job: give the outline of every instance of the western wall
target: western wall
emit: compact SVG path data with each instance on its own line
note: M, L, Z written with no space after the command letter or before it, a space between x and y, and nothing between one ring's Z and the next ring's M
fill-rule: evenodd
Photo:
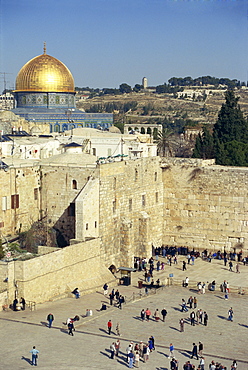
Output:
M222 250L231 250L231 248L240 248L247 251L248 223L248 168L242 167L227 167L214 165L211 160L175 159L163 160L162 168L163 172L164 196L164 219L163 242L166 244L185 245L195 249Z
M8 264L11 278L8 283L8 296L12 301L16 288L12 282L18 281L18 295L25 295L27 299L39 302L64 296L77 286L83 294L99 289L106 280L110 282L114 278L108 269L111 265L117 267L123 266L132 267L134 257L151 256L153 246L169 245L187 246L191 249L226 250L241 248L247 253L248 216L247 211L248 168L242 168L217 166L210 160L153 157L96 165L91 164L85 165L83 157L74 155L74 166L66 161L59 163L41 163L39 171L40 179L37 178L37 168L29 173L32 179L28 184L30 194L25 198L21 195L18 218L13 216L11 225L16 229L15 222L20 222L23 208L28 212L30 202L29 218L35 210L33 198L34 188L40 187L40 214L47 219L49 226L54 226L60 233L68 246L26 261L13 261ZM21 180L30 172L15 172L15 178L23 194L24 184ZM1 170L1 178L8 175ZM10 192L15 194L17 187Z

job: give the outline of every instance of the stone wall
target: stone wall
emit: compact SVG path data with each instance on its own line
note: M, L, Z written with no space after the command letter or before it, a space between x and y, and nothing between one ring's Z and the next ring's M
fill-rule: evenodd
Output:
M69 244L69 240L75 238L75 202L80 193L87 183L90 177L95 170L86 166L80 166L80 164L68 165L64 164L52 165L41 165L41 181L42 197L41 202L42 216L46 217L49 225L59 231L60 235L59 240L60 246L64 246ZM76 153L75 155L75 164L76 162Z
M228 250L240 244L243 244L243 249L247 249L248 225L248 168L227 167L212 165L208 161L190 160L186 161L172 159L163 163L164 201L164 236L163 240L164 244L177 245L184 245L196 248L206 248L210 250L224 250L224 247Z
M13 302L15 291L17 286L18 291L17 294L19 298L23 296L26 300L41 303L49 300L53 300L65 297L74 289L78 287L82 295L101 289L104 283L113 281L115 279L112 274L102 263L102 259L99 252L99 238L93 240L76 244L66 247L57 251L24 261L13 261L8 263L8 277L9 275L8 290L9 302ZM13 283L16 282L16 286Z
M163 229L163 193L162 172L160 166L160 160L157 156L152 158L142 158L135 161L124 161L116 163L106 164L100 166L100 231L102 252L105 257L106 264L133 267L133 256L143 257L151 255L152 245L161 245Z
M0 207L0 228L1 234L5 236L17 234L19 231L23 231L29 229L33 222L37 221L39 217L40 203L40 175L39 166L33 165L26 166L21 166L9 167L8 171L0 170L0 198L1 202ZM13 196L16 196L14 203L13 202Z

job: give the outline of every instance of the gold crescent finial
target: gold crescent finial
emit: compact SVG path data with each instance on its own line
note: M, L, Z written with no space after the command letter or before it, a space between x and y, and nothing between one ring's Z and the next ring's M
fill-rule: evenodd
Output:
M44 42L44 48L43 51L44 49L44 54L46 54L46 42Z

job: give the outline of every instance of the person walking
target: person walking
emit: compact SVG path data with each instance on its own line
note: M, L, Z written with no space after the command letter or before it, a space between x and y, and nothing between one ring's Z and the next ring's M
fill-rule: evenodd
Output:
M109 295L110 304L112 307L113 303L115 296L113 292L112 291Z
M193 298L194 297L190 296L187 303L189 306L191 310L193 306Z
M118 338L117 341L114 343L115 347L115 355L118 356L121 344L120 346L120 341Z
M195 313L193 310L190 314L191 325L195 326Z
M120 331L120 326L119 322L117 322L116 327L116 334L117 336L121 336Z
M231 271L232 273L233 269L232 271L233 265L232 261L230 261L229 264L229 271Z
M149 359L149 357L150 350L147 344L144 344L143 351L143 355L144 363L148 361L147 360Z
M143 353L144 343L141 341L140 340L139 346L139 350L140 358L143 358Z
M233 321L233 310L231 306L228 312L228 319L229 321Z
M152 345L152 349L155 350L155 340L153 336L152 336L148 339L151 340Z
M22 305L21 309L24 310L25 310L26 301L25 300L22 296L21 298L20 301L21 307Z
M145 311L146 310L142 309L140 314L142 322L145 320Z
M206 311L205 310L203 316L204 326L207 326L208 320L208 315Z
M170 343L169 350L170 351L169 354L169 359L172 359L174 356L174 347L172 343Z
M148 321L149 323L151 312L148 308L147 308L145 312L146 316L146 321Z
M186 266L186 262L184 261L182 261L183 266L182 269L184 271L188 270L187 269Z
M186 289L188 287L189 283L189 277L186 277L185 280L185 284L184 282Z
M180 328L180 332L184 332L184 320L182 317L179 321Z
M165 322L165 318L167 314L167 311L164 307L161 312L163 322Z
M183 298L182 301L181 308L182 306L181 311L181 312L185 312L183 311L187 312L188 310L188 308L186 306L186 302Z
M197 325L199 325L200 313L200 309L198 309L196 313L196 321Z
M198 308L197 307L197 301L198 301L196 297L193 298L194 309Z
M240 269L239 271L240 266L238 262L236 265L236 273L240 273Z
M129 362L129 353L132 351L133 347L131 342L126 349L126 353L127 357L126 356L126 361Z
M155 320L157 323L160 319L160 316L159 311L157 308L154 314Z
M108 332L109 336L111 333L112 326L112 322L110 319L107 324Z
M70 322L68 322L68 334L74 336L73 332L73 328L75 332L75 330L73 320L70 320Z
M54 320L54 315L51 313L49 313L47 317L48 325L48 326L50 329Z
M198 360L197 345L194 343L193 342L193 346L191 358L192 359L194 358L192 357L196 357L197 361Z
M198 351L199 357L203 357L203 343L199 341Z
M134 358L134 354L132 350L131 350L128 356L129 360L128 359L129 365L128 367L130 368L133 368Z
M38 356L39 351L37 350L35 346L33 346L32 350L30 352L32 355L32 359L31 361L33 366L37 366L37 362Z
M115 343L113 342L110 346L110 350L111 354L110 357L112 359L114 359L115 353Z
M103 290L105 291L103 293L106 297L108 294L108 285L106 282L103 286Z
M136 367L138 368L139 366L139 362L140 358L139 351L136 351L135 354L134 362Z
M205 359L203 356L200 360L199 367L200 365L200 370L204 370L205 360Z

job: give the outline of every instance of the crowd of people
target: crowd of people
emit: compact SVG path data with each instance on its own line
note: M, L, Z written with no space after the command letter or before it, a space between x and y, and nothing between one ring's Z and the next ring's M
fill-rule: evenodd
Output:
M120 340L121 334L120 323L117 321L115 325L110 318L107 323L107 333L116 335L118 339L112 342L110 346L110 359L118 358L120 352L125 354L125 359L129 368L139 367L140 362L145 362L149 361L149 357L155 349L155 340L154 336L150 336L147 341L135 343L130 342L124 351L120 349L122 345ZM155 257L148 258L137 258L135 261L135 268L139 271L144 271L144 282L152 286L160 287L160 279L156 279L156 286L154 280L154 272L158 272L165 269L165 265L178 264L178 248L165 246L154 250ZM184 297L179 304L181 314L178 318L180 333L184 332L186 322L193 326L202 325L207 326L209 318L207 311L198 307L198 300L199 296L192 294L185 301ZM192 363L188 359L182 366L182 370L206 370L206 361L203 355L203 343L199 341L199 344L193 343L193 347L190 354L191 359L199 361L198 366ZM149 307L142 309L139 316L140 321L145 322L165 322L168 318L168 312L165 307L155 308L151 309ZM120 294L119 289L112 289L109 293L109 287L106 282L103 286L103 294L105 298L109 299L109 307L116 307L121 310L125 301L124 296ZM180 252L185 258L182 269L187 271L187 265L194 265L195 259L200 257L200 253L192 252L181 248ZM170 370L179 370L179 362L176 355L174 345L170 342L168 356ZM229 270L230 264L237 256L217 253L216 256L210 255L204 250L202 257L223 259L225 264L225 258L229 258ZM79 315L72 318L68 318L66 323L69 335L73 336L75 331L74 323L79 320ZM209 365L209 370L223 370L227 368L216 361L211 361ZM221 285L221 289L227 300L230 288L228 283L225 279ZM204 294L206 289L206 282L198 282L196 287L198 295ZM234 312L231 306L227 312L227 320L233 322ZM51 328L54 320L54 315L50 312L47 317L48 327ZM215 279L208 285L208 289L214 291L216 286ZM78 287L72 292L76 299L80 298L80 293ZM187 275L183 282L185 288L189 288L189 279ZM108 307L105 300L99 310L106 310ZM231 370L237 369L237 362L233 360ZM92 310L86 309L86 316L92 316ZM239 252L238 257L238 261L242 261L242 256ZM161 262L158 257L160 255L166 259ZM182 314L187 312L187 317ZM148 326L152 329L152 324Z
M131 341L126 348L125 352L126 356L125 359L128 364L128 367L131 368L135 367L139 368L140 362L146 363L149 359L150 355L155 349L155 340L154 336L150 336L147 341L144 342L142 341L135 343ZM206 365L206 361L203 355L203 351L204 347L202 342L200 340L197 346L196 342L192 344L192 350L190 354L190 358L199 361L198 365L193 364L189 359L183 365L183 370L204 370ZM169 345L169 352L167 356L169 362L170 370L179 370L179 362L176 358L174 345L171 342ZM110 358L113 359L117 358L119 356L121 345L120 338L110 344ZM212 360L208 366L209 370L227 370L227 367L218 362ZM230 370L237 370L237 362L238 361L234 360L231 365Z

